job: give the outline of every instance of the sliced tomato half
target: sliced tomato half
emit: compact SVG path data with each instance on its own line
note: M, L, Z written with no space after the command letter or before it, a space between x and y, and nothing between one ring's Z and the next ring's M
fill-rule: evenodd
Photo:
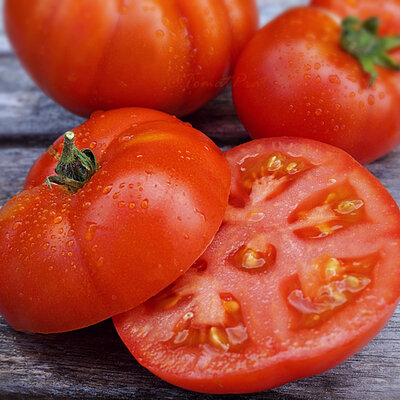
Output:
M233 176L230 204L222 227L209 248L190 270L173 284L148 302L129 312L115 317L114 322L122 339L137 360L156 375L173 384L191 390L210 393L244 393L264 390L326 370L345 360L368 343L383 327L394 311L400 295L400 214L396 203L376 178L344 152L328 145L304 139L279 138L254 141L235 148L227 153Z

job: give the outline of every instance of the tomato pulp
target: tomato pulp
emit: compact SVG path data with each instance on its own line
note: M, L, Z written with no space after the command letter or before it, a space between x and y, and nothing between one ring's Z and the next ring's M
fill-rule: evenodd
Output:
M222 153L210 139L190 126L167 114L146 109L128 108L95 113L90 120L74 130L75 142L79 149L91 149L100 167L83 187L74 192L54 183L51 190L44 182L47 176L52 175L63 150L63 138L59 139L34 165L27 178L26 189L9 201L0 212L0 312L15 329L43 333L52 333L76 329L90 325L138 305L178 278L204 251L220 226L228 202L230 176L229 167ZM83 171L75 154L71 163L76 175ZM67 185L77 184L70 176ZM58 175L53 182L62 180ZM70 131L65 137L73 137Z
M255 0L89 0L82 1L70 0L43 0L39 2L28 0L6 0L4 10L6 31L19 59L39 87L49 96L68 110L83 116L89 116L91 112L130 106L148 107L181 116L188 114L200 108L227 86L237 58L243 47L256 31L258 24L258 14Z
M222 227L211 245L189 271L157 296L135 309L114 318L115 326L122 339L137 360L156 375L171 383L187 389L210 393L244 393L264 390L329 369L354 354L377 334L392 314L400 297L400 212L395 202L375 177L344 152L328 145L304 139L279 138L254 141L235 148L226 154L233 173L230 202Z

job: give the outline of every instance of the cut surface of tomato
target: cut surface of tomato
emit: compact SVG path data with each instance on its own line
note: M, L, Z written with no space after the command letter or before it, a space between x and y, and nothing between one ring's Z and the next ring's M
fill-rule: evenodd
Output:
M232 170L232 182L230 202L222 227L211 245L189 271L166 289L141 306L113 318L116 328L122 339L138 362L163 379L180 387L205 393L239 393L261 391L332 368L366 345L382 328L394 311L400 295L400 212L395 202L381 184L364 168L344 152L328 145L304 139L279 138L254 141L230 150L226 155Z

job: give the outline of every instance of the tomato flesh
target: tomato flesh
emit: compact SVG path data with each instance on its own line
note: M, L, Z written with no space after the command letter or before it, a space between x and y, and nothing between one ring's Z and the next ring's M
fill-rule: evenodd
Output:
M393 312L400 297L400 211L391 196L371 174L344 152L325 144L303 139L279 138L254 141L231 150L226 155L232 170L232 182L230 202L223 224L211 245L189 271L150 301L124 314L114 317L115 326L122 339L137 360L152 372L169 382L187 389L209 393L241 393L265 390L293 380L321 372L343 361L361 348L377 334Z

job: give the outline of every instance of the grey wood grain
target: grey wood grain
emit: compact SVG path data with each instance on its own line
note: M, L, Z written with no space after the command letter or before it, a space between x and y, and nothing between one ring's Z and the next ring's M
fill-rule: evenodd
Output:
M277 389L262 393L238 396L215 396L192 393L174 387L153 376L138 364L128 352L114 331L111 320L86 329L61 335L30 335L13 331L0 317L0 399L197 399L212 400L216 399L337 400L400 400L400 307L394 316L379 336L360 352L341 365L320 375L291 383ZM24 178L30 166L55 137L84 121L62 109L38 90L23 70L13 55L0 23L0 207L15 193L22 189ZM201 110L188 118L195 126L207 133L226 149L238 142L247 140L247 136L234 111L229 90ZM400 148L368 167L377 176L400 204ZM258 0L263 24L287 7L307 3L307 0Z

